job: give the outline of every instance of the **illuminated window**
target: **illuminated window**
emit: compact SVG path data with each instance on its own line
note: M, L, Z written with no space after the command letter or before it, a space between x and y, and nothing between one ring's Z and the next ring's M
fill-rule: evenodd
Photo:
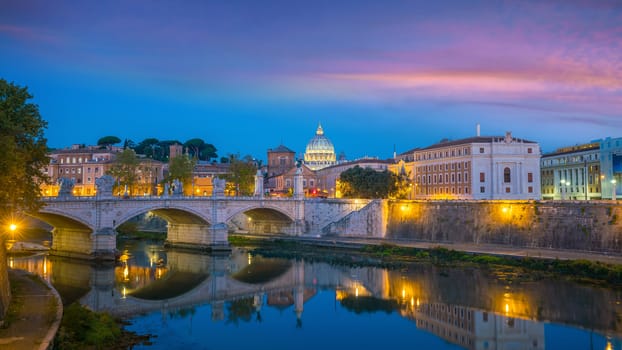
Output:
M480 182L485 182L485 174L484 172L480 172Z
M534 187L530 186L528 188L528 193L533 193L533 188Z
M531 183L533 182L533 173L529 172L527 175L529 176L527 176L528 178L528 182Z

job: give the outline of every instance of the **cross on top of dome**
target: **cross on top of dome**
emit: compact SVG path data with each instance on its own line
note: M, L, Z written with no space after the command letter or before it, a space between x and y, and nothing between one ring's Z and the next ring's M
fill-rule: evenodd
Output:
M323 129L320 122L319 124L318 122L318 127L316 131L316 135L322 135L324 134Z

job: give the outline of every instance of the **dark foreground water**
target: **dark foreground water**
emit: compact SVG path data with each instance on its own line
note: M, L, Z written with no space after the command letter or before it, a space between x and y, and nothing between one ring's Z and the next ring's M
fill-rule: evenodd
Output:
M115 265L93 265L79 261L43 256L9 259L10 266L37 272L53 284L67 303L78 301L94 310L127 317L132 323L128 328L141 334L155 334L154 345L137 348L154 349L412 349L621 349L622 327L621 292L558 281L519 282L527 279L511 274L491 273L477 269L464 269L416 265L394 271L375 267L334 266L324 262L267 258L252 255L242 249L235 249L231 254L215 255L163 249L160 245L142 242L127 242L122 262Z

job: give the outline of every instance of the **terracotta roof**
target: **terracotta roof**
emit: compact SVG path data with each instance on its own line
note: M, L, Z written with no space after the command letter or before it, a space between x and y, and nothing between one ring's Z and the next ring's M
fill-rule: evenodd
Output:
M279 145L279 146L273 149L269 149L268 152L281 153L296 153L284 145Z

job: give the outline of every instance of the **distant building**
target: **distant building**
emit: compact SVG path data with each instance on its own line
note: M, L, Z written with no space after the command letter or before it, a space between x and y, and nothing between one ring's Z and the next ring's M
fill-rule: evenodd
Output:
M554 152L543 155L541 161L543 199L558 199L579 200L606 199L617 198L621 194L620 190L622 178L622 138L608 138L596 140L589 143L560 148Z
M49 153L50 162L43 172L51 179L51 184L41 186L42 194L46 196L57 196L59 188L58 182L60 178L66 178L72 180L74 184L73 191L74 196L94 196L96 192L95 180L108 172L113 165L118 153L124 150L119 147L102 148L97 146L74 145L69 148L55 150ZM141 158L138 170L137 184L134 189L133 195L149 195L156 194L158 182L163 179L163 163L151 159Z
M602 198L605 199L619 198L622 178L622 138L608 138L597 140L600 147L601 174L602 188Z
M286 172L292 168L296 166L295 152L283 145L279 145L279 146L273 149L268 149L267 154L268 163L267 166L267 173L268 177L280 175Z
M555 152L544 154L541 159L541 177L542 199L549 200L557 200L564 199L581 200L602 199L601 186L601 153L599 141L590 143L567 147L557 149Z
M540 149L536 142L515 138L508 131L505 136L484 137L480 136L451 141L447 140L424 148L414 149L412 158L404 156L406 160L412 159L414 186L414 198L425 199L540 199Z
M194 167L193 172L193 180L191 191L185 190L189 193L192 192L192 195L197 196L211 196L213 193L213 179L225 175L229 173L230 163L220 163L199 161Z
M337 163L334 147L332 143L324 134L321 124L319 124L314 137L308 142L304 156L304 163L312 170L318 170L333 165Z

